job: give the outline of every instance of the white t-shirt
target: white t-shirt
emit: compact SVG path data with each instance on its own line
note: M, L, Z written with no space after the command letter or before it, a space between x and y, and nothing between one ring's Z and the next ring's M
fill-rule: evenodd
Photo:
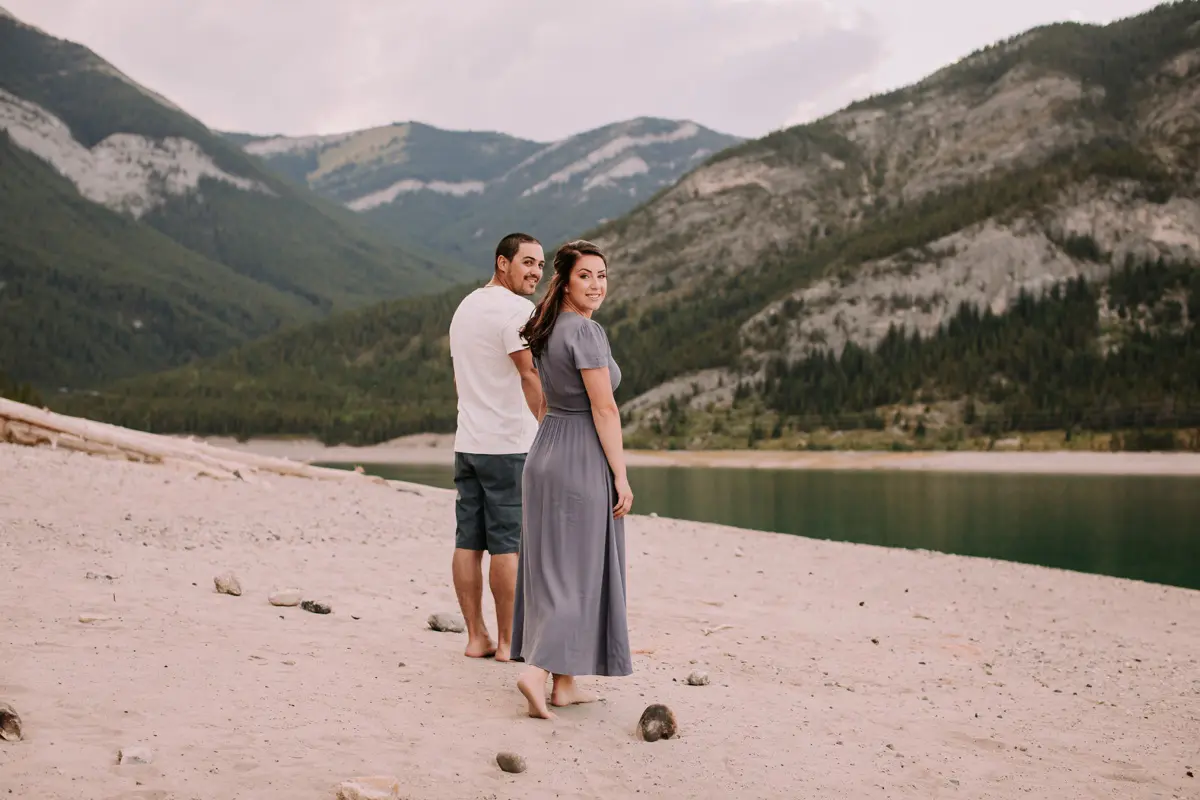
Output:
M461 453L498 455L527 453L537 432L537 422L527 405L518 372L509 354L528 348L518 332L533 314L534 303L502 286L489 285L475 290L460 302L450 325L449 340L458 397L458 411L454 450Z

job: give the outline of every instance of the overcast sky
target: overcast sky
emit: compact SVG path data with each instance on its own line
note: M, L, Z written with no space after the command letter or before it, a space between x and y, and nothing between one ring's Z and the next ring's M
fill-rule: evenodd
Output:
M550 140L619 120L645 115L691 119L722 131L752 137L829 112L858 97L910 83L977 48L1043 23L1066 20L1102 22L1142 12L1157 4L1141 0L563 0L0 0L16 16L57 36L84 43L138 81L162 93L213 128L258 133L332 133L411 119L453 129L497 130L539 140Z

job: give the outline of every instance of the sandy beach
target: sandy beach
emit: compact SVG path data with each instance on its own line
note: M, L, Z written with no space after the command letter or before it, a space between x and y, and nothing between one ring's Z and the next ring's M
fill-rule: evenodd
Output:
M911 470L949 472L1098 475L1155 475L1200 476L1200 453L1085 452L1081 451L1041 452L1002 451L912 452L884 452L744 450L738 451L629 451L628 462L631 466L695 466L739 468L833 470ZM423 434L365 447L327 446L310 439L252 439L244 442L218 437L202 439L215 446L306 462L422 464L449 465L453 464L453 441L450 435Z
M430 613L457 610L449 579L453 497L449 492L362 480L342 482L273 476L250 482L213 480L183 468L113 461L77 453L0 444L0 605L3 609L0 700L12 703L24 719L24 740L0 743L0 794L25 799L334 798L339 782L358 776L396 776L404 798L455 798L1169 798L1200 798L1200 739L1200 592L1000 562L821 541L635 516L628 525L629 597L636 674L621 680L586 679L605 701L565 710L554 723L528 719L513 684L519 666L463 658L464 636L427 628ZM678 738L646 744L632 735L639 714L649 703L667 703L680 721ZM333 606L328 616L268 604L268 592L290 585ZM529 762L523 774L504 774L494 762L497 751L516 751ZM151 764L116 765L118 751L138 744L153 751ZM216 593L213 577L230 569L241 579L242 597ZM708 672L711 684L689 687L684 678L697 668Z

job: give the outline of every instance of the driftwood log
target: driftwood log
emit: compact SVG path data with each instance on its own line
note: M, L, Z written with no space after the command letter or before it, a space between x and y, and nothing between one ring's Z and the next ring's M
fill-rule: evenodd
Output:
M146 433L109 424L63 415L44 409L0 398L0 441L21 445L60 448L116 459L169 465L192 469L199 474L214 478L254 482L259 474L269 474L335 481L366 480L420 493L425 487L365 475L361 472L314 466L284 458L272 457L217 447L192 439Z

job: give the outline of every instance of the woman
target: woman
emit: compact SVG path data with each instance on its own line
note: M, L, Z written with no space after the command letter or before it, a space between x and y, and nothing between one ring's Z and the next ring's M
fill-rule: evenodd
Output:
M514 612L512 658L528 663L518 680L518 687L528 702L530 717L554 719L546 700L546 679L553 675L550 705L565 706L597 699L575 685L577 675L625 676L633 673L626 618L624 518L633 502L624 459L620 415L613 394L621 379L603 328L590 318L606 298L607 266L603 253L591 242L575 241L560 247L553 262L554 274L545 296L522 331L541 377L544 401L539 430L526 459L523 477L523 524Z

